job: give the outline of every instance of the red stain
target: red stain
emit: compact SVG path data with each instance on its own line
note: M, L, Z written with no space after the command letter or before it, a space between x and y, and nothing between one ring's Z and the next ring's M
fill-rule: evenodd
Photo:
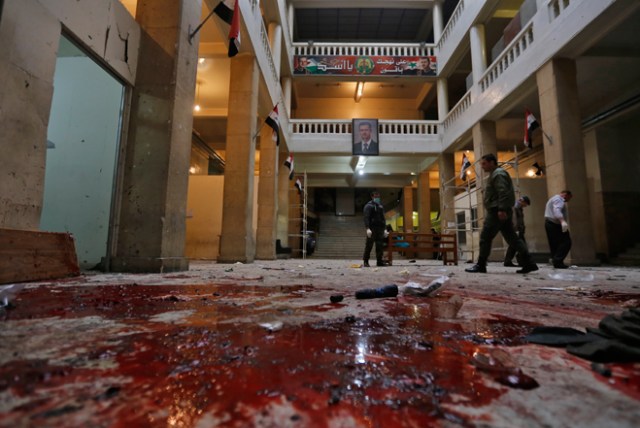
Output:
M4 416L6 423L18 425L38 421L55 426L102 425L106 419L114 427L147 426L192 426L206 414L216 415L220 426L252 426L261 418L275 422L284 417L305 427L327 427L331 418L351 418L356 426L428 426L445 421L465 426L474 424L470 417L447 410L464 396L467 406L485 406L508 389L488 386L485 375L469 362L480 344L519 345L532 325L503 317L463 324L442 315L458 311L447 298L390 300L381 302L384 314L375 318L348 317L293 325L287 323L287 315L266 307L264 303L300 297L300 291L312 292L312 287L196 286L149 286L129 285L82 287L41 287L24 290L16 300L16 308L5 313L10 320L53 317L76 318L95 315L124 324L123 335L106 340L88 336L82 349L67 351L66 365L25 360L0 366L0 388L32 399ZM282 329L272 334L254 322L239 322L248 315L265 314L285 322ZM185 324L150 321L153 314L189 309L194 311ZM299 308L295 311L328 311L345 306L328 304ZM90 363L111 360L117 362L116 367L96 368ZM487 421L488 415L474 417Z

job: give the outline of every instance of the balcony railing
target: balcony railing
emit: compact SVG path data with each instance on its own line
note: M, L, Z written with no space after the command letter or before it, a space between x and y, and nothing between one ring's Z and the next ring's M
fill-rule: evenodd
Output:
M469 90L458 102L450 111L444 121L443 124L444 129L446 129L459 117L468 109L471 104L471 91Z
M414 43L400 44L383 43L379 44L345 43L326 43L293 43L294 55L321 56L325 55L330 56L344 55L353 56L434 56L434 45Z
M309 120L290 119L291 134L342 134L350 136L352 133L352 121L347 119L335 120L323 120L319 119ZM413 136L428 135L437 136L439 121L430 121L408 120L404 121L386 120L380 120L378 124L378 131L380 135L392 135L396 136L401 135Z
M570 6L572 0L551 0L548 4L549 15L550 21L552 21L559 17L562 13L564 11Z
M465 0L460 0L454 11L451 16L437 44L438 49L441 49L443 44L445 43L447 39L452 33L457 21L458 21L464 10L465 4Z
M480 87L482 93L510 67L531 45L534 41L533 22L530 22L511 43L507 47L503 52L486 71L480 80Z

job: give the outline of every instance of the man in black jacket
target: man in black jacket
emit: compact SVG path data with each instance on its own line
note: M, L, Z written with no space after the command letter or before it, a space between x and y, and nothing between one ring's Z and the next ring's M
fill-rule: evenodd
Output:
M516 232L519 238L526 243L525 236L525 230L524 215L523 208L530 206L530 198L527 196L521 196L515 203L513 212L514 218L514 224ZM506 253L504 262L504 266L509 267L513 267L517 266L513 263L513 259L516 254L515 246L509 245Z
M365 206L363 211L364 217L364 224L366 228L366 243L363 258L364 266L369 268L369 256L375 242L377 266L384 266L383 257L383 252L384 238L387 233L385 229L386 223L384 215L384 209L380 201L380 196L379 192L375 191L371 193L371 200Z

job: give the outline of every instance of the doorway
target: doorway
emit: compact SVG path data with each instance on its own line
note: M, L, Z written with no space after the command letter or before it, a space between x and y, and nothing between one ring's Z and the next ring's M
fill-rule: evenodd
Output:
M125 90L125 86L97 63L66 36L61 35L54 79L54 90L48 127L44 198L40 227L43 231L68 232L74 235L77 257L81 268L88 269L98 266L106 255L112 203L114 198L115 177Z

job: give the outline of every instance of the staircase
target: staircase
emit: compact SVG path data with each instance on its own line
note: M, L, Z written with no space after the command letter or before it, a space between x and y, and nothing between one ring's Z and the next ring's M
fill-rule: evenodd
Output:
M328 259L361 260L363 255L366 238L362 214L351 216L336 216L332 214L320 214L319 229L315 251L310 258L317 259Z
M616 257L611 259L610 264L620 266L640 266L640 244L635 244L635 246L628 248L625 252L621 253Z

